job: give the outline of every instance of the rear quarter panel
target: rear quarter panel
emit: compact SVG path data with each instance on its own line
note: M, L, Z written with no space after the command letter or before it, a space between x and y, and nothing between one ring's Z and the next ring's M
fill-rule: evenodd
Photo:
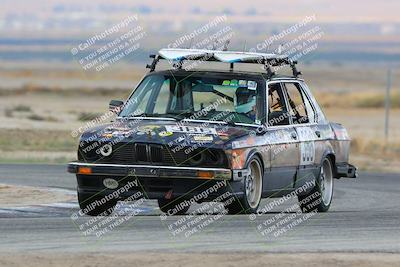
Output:
M330 123L330 124L335 135L335 138L331 140L331 143L333 148L335 152L336 160L337 163L348 163L349 161L350 144L351 140L346 129L340 124L338 123Z

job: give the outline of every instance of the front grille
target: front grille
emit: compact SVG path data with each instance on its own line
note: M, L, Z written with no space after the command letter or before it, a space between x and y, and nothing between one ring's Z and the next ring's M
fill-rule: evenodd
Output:
M154 145L150 145L150 154L151 162L156 163L161 163L163 160L163 148L162 146Z
M166 147L164 148L164 152L163 154L164 158L163 160L165 164L170 165L183 165L188 161L189 157L189 155L185 153L183 149L179 149L179 150L175 148Z
M148 161L147 156L147 145L145 144L136 144L135 147L135 152L137 160L138 161L146 162Z
M166 166L220 167L228 167L227 159L225 154L222 149L205 148L201 148L194 150L190 147L172 147L165 145L141 143L121 143L113 144L112 155L105 157L95 151L100 149L85 149L85 147L80 147L78 153L78 159L83 162L92 163L133 164L154 164ZM96 147L98 148L104 146L104 143Z
M135 162L135 148L134 143L121 143L119 144L114 146L113 149L112 158L112 162L128 163ZM109 159L104 159L107 160Z

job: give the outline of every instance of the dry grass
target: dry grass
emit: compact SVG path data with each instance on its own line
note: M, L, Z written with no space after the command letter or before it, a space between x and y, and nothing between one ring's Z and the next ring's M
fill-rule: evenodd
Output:
M333 107L338 108L383 108L385 105L385 94L380 92L368 91L367 92L345 93L325 93L317 92L319 93L314 93L319 102L322 107L327 108ZM390 96L391 96L391 108L400 108L400 93L396 92L392 92Z
M80 121L84 122L87 121L91 121L101 116L102 115L101 113L85 112L80 112L78 115L77 119Z
M77 140L73 139L69 131L43 130L38 130L0 129L0 151L48 151L59 152L68 151L66 152L76 151L77 147Z
M118 96L123 95L128 96L132 90L128 88L117 88L95 87L97 88L84 87L64 89L55 87L49 87L33 84L26 84L18 88L10 89L0 89L0 96L14 96L34 94L44 94L46 95L51 94L67 96L92 96L94 95L99 96Z
M22 105L18 105L16 106L12 109L13 111L22 112L30 112L32 111L30 106Z
M400 157L400 140L396 141L388 141L377 139L379 140L364 139L361 137L357 137L352 139L351 146L351 152L359 154L372 155L382 157Z
M350 159L352 163L362 170L377 171L396 172L400 172L400 141L387 141L379 139L366 139L361 137L357 137L352 139L351 146Z
M5 117L10 118L16 117L19 118L24 118L35 121L41 121L56 122L59 120L58 119L52 116L48 115L40 115L35 113L30 106L21 104L19 104L19 105L11 107L6 108L4 109L4 113Z

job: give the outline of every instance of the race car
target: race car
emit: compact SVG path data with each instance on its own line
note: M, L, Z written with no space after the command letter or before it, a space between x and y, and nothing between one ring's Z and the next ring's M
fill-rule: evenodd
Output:
M150 70L125 101L112 100L108 108L118 115L114 121L85 131L80 137L77 162L68 163L68 171L76 174L78 198L82 213L94 216L111 214L118 201L141 195L146 198L158 200L160 210L168 215L185 214L192 204L211 201L222 202L229 214L239 214L256 213L263 198L274 198L289 195L297 196L302 212L327 212L332 202L334 178L357 178L357 168L349 163L350 138L346 130L341 124L329 122L297 69L296 62L283 55L244 52L188 49L161 49L157 55L152 55L153 62L147 66ZM194 62L200 64L229 63L229 69L224 70L212 68L187 68ZM234 65L261 65L260 71L236 71ZM273 71L283 66L290 66L293 75L280 75ZM170 64L167 69L156 71L156 67L161 60Z

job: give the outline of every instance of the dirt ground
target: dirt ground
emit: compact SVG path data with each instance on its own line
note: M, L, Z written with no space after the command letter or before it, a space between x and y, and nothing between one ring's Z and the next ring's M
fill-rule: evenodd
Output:
M53 266L116 266L121 267L130 266L161 266L165 267L190 266L258 266L290 267L294 266L299 267L341 266L344 267L348 266L357 267L371 266L390 267L400 265L400 255L387 253L356 253L352 254L342 253L309 253L295 254L243 253L226 254L178 253L139 253L123 252L113 253L109 252L105 253L91 253L73 254L65 253L61 254L57 253L28 253L0 255L0 266L50 267Z
M0 207L11 207L31 205L42 204L46 204L60 202L70 201L76 198L73 194L68 194L62 190L52 190L26 186L16 186L10 185L0 184Z

